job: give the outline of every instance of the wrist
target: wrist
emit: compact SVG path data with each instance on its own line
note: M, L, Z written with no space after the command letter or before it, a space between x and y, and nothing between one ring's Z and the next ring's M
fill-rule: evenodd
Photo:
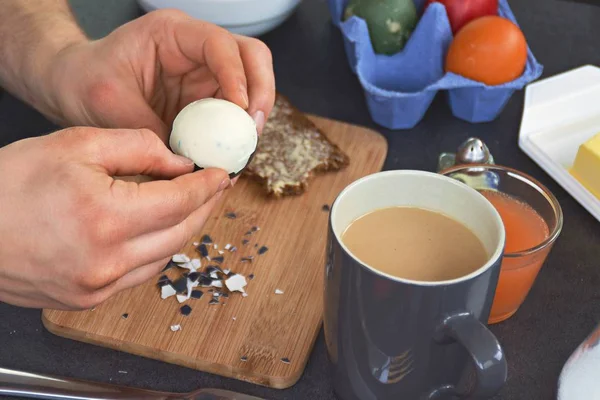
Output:
M39 111L54 122L64 126L70 126L69 117L65 114L64 107L65 99L71 97L78 95L72 91L73 84L78 79L74 74L76 69L86 69L85 65L78 64L73 55L79 51L79 48L88 44L89 40L85 38L75 38L71 41L66 41L59 45L52 51L45 55L45 61L41 63L37 66L38 70L30 75L32 78L32 85L28 91L35 96L35 99L31 99L31 104Z
M90 42L84 35L73 31L73 34L62 38L53 40L49 46L44 45L37 48L37 54L32 57L29 69L26 73L26 86L25 91L26 101L52 121L61 125L67 125L67 119L62 110L61 103L61 97L69 95L65 80L63 78L64 74L59 70L64 67L62 60L77 48Z
M54 62L64 51L72 46L89 41L65 8L50 2L33 3L15 0L14 4L10 2L5 15L0 14L0 77L0 83L5 89L29 104L55 122L59 122L61 118L59 110L56 106L53 93L52 72Z

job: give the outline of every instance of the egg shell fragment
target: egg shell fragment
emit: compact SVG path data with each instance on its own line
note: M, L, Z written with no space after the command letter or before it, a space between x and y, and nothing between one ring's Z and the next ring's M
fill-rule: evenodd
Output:
M244 292L244 288L247 284L247 282L244 276L239 274L236 274L232 276L225 280L225 284L228 290L232 292L236 291L243 292Z

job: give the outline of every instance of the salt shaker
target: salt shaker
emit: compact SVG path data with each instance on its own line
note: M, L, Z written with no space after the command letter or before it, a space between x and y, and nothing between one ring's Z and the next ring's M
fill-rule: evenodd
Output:
M488 148L482 140L474 137L468 139L459 146L456 153L441 153L438 159L438 166L437 171L439 172L450 169L454 166L468 164L494 164L494 159ZM448 173L449 176L474 188L480 190L498 190L500 183L498 174L492 171L488 171L475 167L467 172L460 172Z
M600 322L596 327L582 343L577 348L569 358L563 367L558 382L558 400L600 400Z
M441 153L438 160L438 172L456 165L477 163L480 164L494 164L494 159L487 146L481 139L472 137L461 144L458 148L456 153Z

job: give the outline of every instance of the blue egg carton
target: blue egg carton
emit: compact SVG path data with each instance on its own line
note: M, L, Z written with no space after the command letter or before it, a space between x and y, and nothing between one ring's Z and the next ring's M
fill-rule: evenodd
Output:
M371 116L376 123L390 129L408 129L414 127L423 117L438 91L446 91L448 103L454 116L472 123L488 122L494 120L503 109L515 90L519 90L542 74L543 66L537 62L529 47L526 66L522 75L513 81L501 85L491 86L451 73L444 72L446 52L453 38L445 7L439 2L432 3L422 14L425 0L414 0L420 20L403 50L391 56L375 53L371 43L366 22L361 18L354 16L342 22L343 13L349 0L327 0L333 24L341 30L348 61L352 70L357 76L364 90L367 104ZM499 0L498 15L506 18L518 24L506 0Z

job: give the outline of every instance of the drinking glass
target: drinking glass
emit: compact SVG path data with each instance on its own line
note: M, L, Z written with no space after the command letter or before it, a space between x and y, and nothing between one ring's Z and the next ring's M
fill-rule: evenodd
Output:
M451 167L440 172L442 174L458 180L477 190L492 190L505 194L532 207L547 224L549 233L546 239L531 247L515 252L504 252L499 280L488 322L492 324L501 322L514 315L526 298L536 279L540 270L560 233L563 225L563 214L559 203L555 196L543 185L529 175L508 167L499 165L477 164L465 164Z

